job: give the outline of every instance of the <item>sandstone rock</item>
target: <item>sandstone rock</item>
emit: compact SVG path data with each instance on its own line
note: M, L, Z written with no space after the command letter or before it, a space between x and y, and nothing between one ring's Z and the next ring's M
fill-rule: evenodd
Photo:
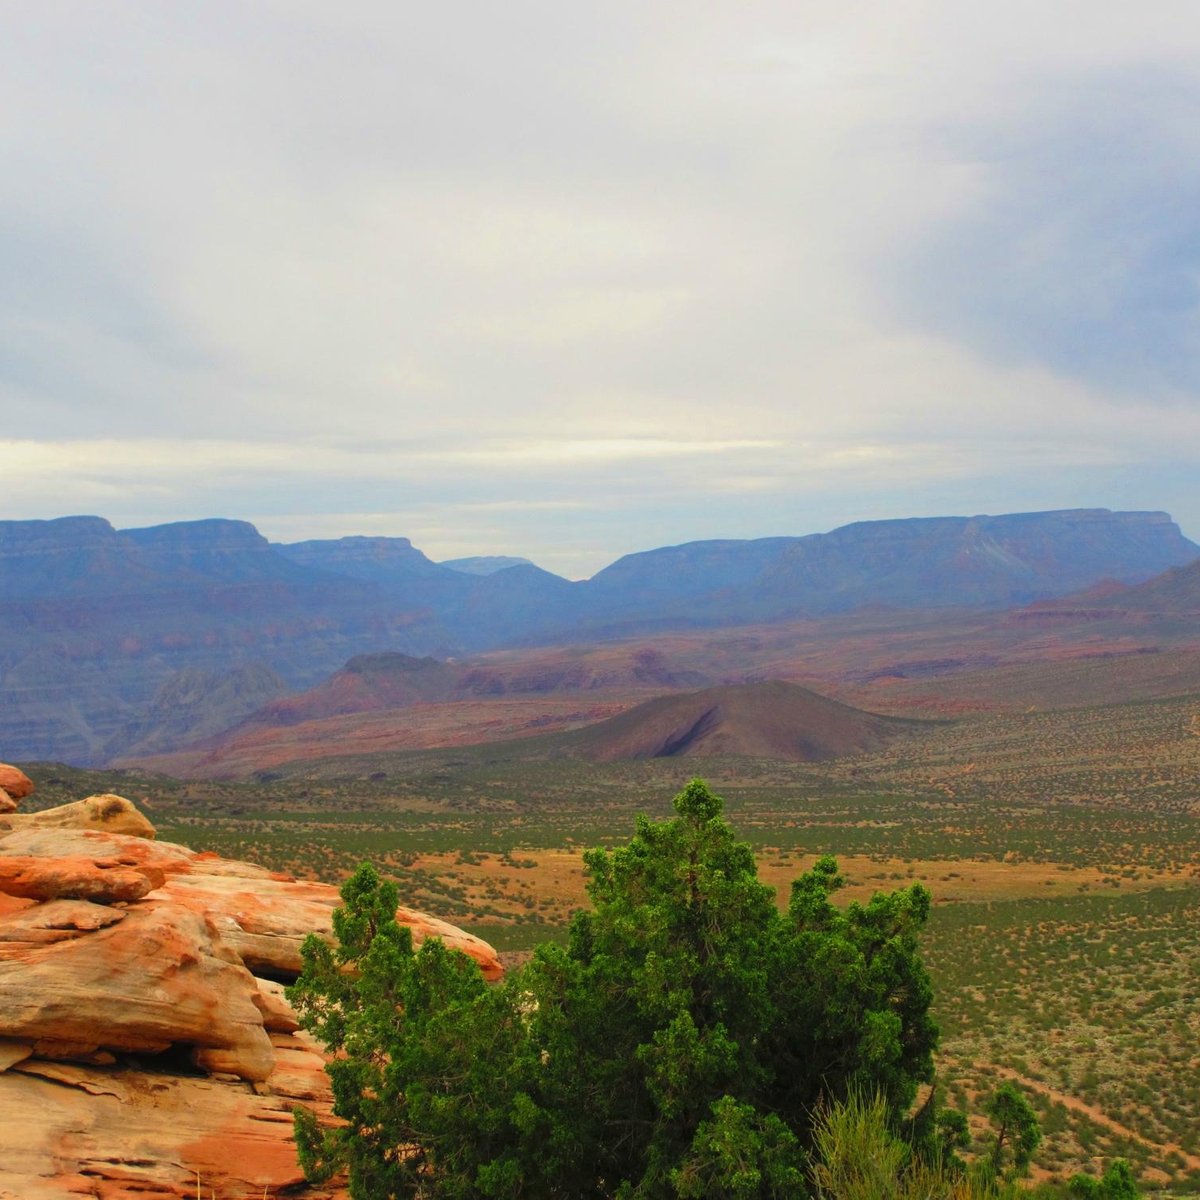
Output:
M166 878L165 886L149 893L145 902L167 902L211 918L222 940L237 952L251 971L291 979L301 970L300 946L309 932L332 937L332 911L341 903L337 888L329 884L297 880L287 874L194 851L182 846L91 830L24 828L6 834L0 828L0 861L7 855L53 857L63 855L119 860L141 870L160 870ZM396 919L411 928L416 946L427 936L436 936L476 960L486 980L498 980L504 972L494 949L483 940L428 915L401 906Z
M397 909L397 921L411 929L415 946L419 946L426 938L435 937L440 938L448 948L462 951L477 962L485 979L495 982L503 976L504 969L495 950L485 941L435 917L402 906Z
M21 911L33 905L37 902L9 896L4 893L0 893L0 919Z
M309 881L286 881L261 877L250 881L205 873L203 864L195 864L195 873L169 874L163 888L151 894L147 902L165 902L209 915L224 942L236 950L251 972L293 979L303 967L299 948L310 932L332 938L332 912L342 902L335 886ZM412 929L415 946L431 935L442 938L448 947L462 951L478 963L486 980L498 980L504 972L494 949L482 940L440 920L406 908L397 909L397 920Z
M134 901L163 884L165 877L160 869L134 866L129 859L68 857L53 858L7 855L0 857L0 891L12 896L42 900L81 899L103 904Z
M269 1095L257 1096L244 1084L119 1067L112 1069L29 1059L0 1074L0 1199L5 1200L175 1200L193 1200L198 1193L236 1200L297 1193L309 1200L346 1200L345 1180L318 1186L303 1184L292 1139L291 1107L300 1102L327 1116L331 1101L322 1058L307 1039L277 1035L273 1040L279 1065L269 1080Z
M41 1059L52 1060L87 1060L93 1058L99 1050L98 1043L86 1041L71 1041L55 1038L40 1038L33 1045L33 1055Z
M0 829L55 828L95 829L117 834L150 839L155 837L155 828L128 799L111 794L98 794L80 801L30 814L11 813L0 817Z
M0 1200L154 1200L178 1200L200 1194L231 1197L302 1194L312 1200L348 1200L344 1180L316 1187L303 1183L292 1138L291 1106L300 1101L328 1117L332 1103L321 1050L299 1026L280 983L252 976L245 965L279 978L291 978L300 969L299 947L311 931L329 938L338 889L154 840L150 824L120 797L96 797L49 813L0 816L0 1114ZM437 919L403 908L397 917L413 929L415 942L436 935L473 956L490 979L502 971L492 947ZM179 1074L178 1046L206 1075ZM131 815L136 834L114 833Z
M0 855L25 855L52 859L58 857L90 857L94 859L120 859L141 868L155 868L166 874L191 871L193 862L198 856L188 848L171 843L91 829L30 825L7 830L0 823Z
M0 861L7 855L46 856L66 855L118 860L145 871L161 871L166 881L163 887L150 893L147 901L177 904L213 918L223 939L241 955L250 969L290 978L301 969L300 946L309 932L332 936L332 910L341 903L337 888L329 884L297 880L286 874L193 851L173 843L145 841L92 830L62 830L22 829L6 835L0 830ZM412 929L416 945L428 936L441 936L448 946L462 950L478 962L486 979L498 979L503 972L494 950L482 940L434 917L403 907L397 910L397 919Z
M259 990L258 1006L263 1015L264 1026L270 1033L295 1033L300 1027L296 1014L285 996L283 985L271 980L256 979Z
M116 1051L158 1053L177 1043L193 1047L198 1064L232 1072L247 1080L265 1080L275 1064L257 1000L258 986L240 961L214 937L212 926L200 915L164 905L142 903L127 909L122 921L59 942L0 940L0 1036L70 1042Z
M18 801L32 794L34 790L34 784L26 774L17 768L5 763L0 763L0 787L13 801Z
M0 815L15 812L18 807L17 801L6 791L0 787Z
M0 1074L17 1064L27 1059L33 1054L34 1048L30 1042L8 1039L0 1039Z
M125 918L127 911L81 900L57 900L27 907L9 914L0 912L0 943L14 942L26 945L45 944L67 940L110 926Z

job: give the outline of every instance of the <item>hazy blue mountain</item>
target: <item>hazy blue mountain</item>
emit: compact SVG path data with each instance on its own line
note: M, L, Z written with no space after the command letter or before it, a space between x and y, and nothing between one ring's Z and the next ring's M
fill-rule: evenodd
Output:
M218 733L232 726L289 690L280 676L261 663L253 663L222 673L191 669L179 671L166 682L137 720L121 730L112 752L132 754L149 754L175 746L183 740L194 740Z
M434 562L413 546L409 538L349 536L336 539L311 540L288 544L276 543L271 546L277 554L290 562L305 568L315 569L387 586L406 585L418 580L449 580L452 587L454 572Z
M303 567L278 554L248 523L232 521L200 521L119 532L101 518L87 517L40 522L0 522L0 747L12 757L94 761L145 733L143 726L162 688L193 671L219 676L261 663L294 688L316 683L352 655L385 646L403 651L453 645L428 610L407 608L376 585Z
M447 560L441 560L440 565L452 570L468 574L486 576L515 566L535 566L532 562L526 558L507 556L472 556Z
M1184 537L1167 513L1116 513L1105 510L1069 510L999 516L929 518L855 523L824 534L739 541L694 542L625 556L589 580L587 618L613 625L669 620L707 624L837 613L868 606L903 608L939 606L1007 607L1079 589L1106 578L1135 583L1200 557L1200 548Z
M273 548L292 562L379 586L386 594L429 614L460 650L477 650L537 636L543 629L562 626L575 620L578 614L578 586L522 560L502 570L467 572L431 561L405 538L348 537L279 545Z
M236 707L271 689L276 674L290 690L313 686L355 655L388 651L442 658L504 645L573 642L648 630L725 625L844 612L863 607L1008 606L1064 595L1109 579L1132 585L1200 558L1200 551L1165 514L1072 510L992 517L953 517L857 523L824 534L739 541L702 541L625 556L586 582L571 582L527 563L475 575L433 562L403 538L356 537L273 546L245 521L207 520L120 531L98 516L0 523L0 757L16 760L51 757L91 763L147 737L162 747L192 726L210 728L205 705ZM162 711L176 703L195 715L172 722ZM229 675L259 666L271 675Z

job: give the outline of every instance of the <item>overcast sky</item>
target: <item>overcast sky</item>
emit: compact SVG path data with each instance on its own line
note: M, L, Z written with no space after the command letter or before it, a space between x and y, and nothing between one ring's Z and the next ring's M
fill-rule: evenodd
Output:
M0 0L0 516L19 519L94 512L124 526L217 515L248 518L277 541L365 532L408 536L435 559L473 553L522 554L566 575L584 577L624 552L693 539L809 533L864 518L1075 507L1164 508L1200 539L1200 7L1195 0L862 0L412 3Z

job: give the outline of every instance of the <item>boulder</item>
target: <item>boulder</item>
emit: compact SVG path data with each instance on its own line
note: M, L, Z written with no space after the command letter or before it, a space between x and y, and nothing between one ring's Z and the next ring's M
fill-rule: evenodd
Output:
M34 1051L33 1043L10 1039L0 1039L0 1074L18 1063L30 1058Z
M13 896L38 900L80 899L105 904L136 901L165 882L165 875L157 868L138 867L128 858L41 857L4 855L0 859L0 892Z
M0 815L11 813L16 811L18 807L17 801L6 791L0 787Z
M110 794L99 794L79 801L34 813L11 812L0 816L0 832L34 829L71 830L95 830L148 839L156 837L154 827L137 809L133 803L123 797Z
M257 983L231 950L221 944L210 923L200 915L168 905L128 907L122 920L58 941L8 939L0 942L0 1036L35 1041L39 1039L109 1050L156 1054L178 1044L191 1047L196 1064L206 1069L230 1072L250 1081L267 1079L275 1062L259 1006Z
M190 871L194 860L200 856L186 847L172 843L84 828L46 827L34 824L7 830L0 824L0 855L32 856L50 859L58 857L89 857L95 859L118 859L145 869L154 868L162 871L164 875ZM270 875L261 868L250 869Z
M128 799L112 794L98 794L73 803L29 814L11 813L0 817L0 832L6 828L15 830L32 828L77 829L93 829L140 838L153 839L156 834L153 826Z
M448 948L461 951L476 961L484 978L490 982L495 982L503 976L504 969L494 948L488 943L449 923L424 913L401 906L397 908L396 918L399 924L406 926L412 931L414 946L419 946L425 939L433 937L441 939Z
M34 790L34 785L31 779L19 769L9 764L0 763L0 788L14 801L18 801L32 794Z
M271 1033L294 1033L301 1028L296 1014L286 997L284 985L272 980L256 979L259 990L258 1005L263 1016L264 1027Z
M171 843L145 840L95 830L27 828L0 835L0 862L5 855L46 856L66 855L118 860L144 870L160 870L166 884L148 894L143 903L165 903L179 906L212 919L223 942L237 952L250 971L282 979L293 979L301 969L300 947L310 932L332 938L332 912L341 902L337 887L329 884L302 880L252 864L228 860ZM401 906L396 919L413 930L414 945L433 935L476 960L486 980L498 980L504 972L494 949L484 941L434 917Z

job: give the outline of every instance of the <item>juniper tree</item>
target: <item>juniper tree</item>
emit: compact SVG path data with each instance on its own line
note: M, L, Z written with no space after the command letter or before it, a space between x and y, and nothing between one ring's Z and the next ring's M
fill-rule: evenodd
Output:
M342 1128L322 1132L311 1117L298 1117L298 1136L310 1171L348 1164L356 1200L402 1197L543 1197L576 1200L735 1197L751 1200L804 1195L813 1117L823 1104L861 1090L877 1096L897 1131L921 1081L931 1079L936 1029L928 1014L932 991L918 952L917 935L929 913L929 894L920 884L839 910L829 900L842 881L830 857L795 882L786 913L759 879L749 845L736 841L716 796L697 780L676 797L673 821L639 820L628 846L585 855L591 909L575 916L566 946L542 945L526 968L490 990L469 961L428 941L417 954L392 919L396 893L365 868L348 883L336 925L337 950L313 939L305 947L305 972L291 993L302 1020L338 1054L329 1066Z
M1027 1171L1033 1155L1043 1137L1037 1116L1032 1106L1014 1083L1006 1082L995 1091L985 1106L985 1111L994 1126L987 1162L992 1176L999 1178L1006 1168L1011 1175L1022 1175Z

